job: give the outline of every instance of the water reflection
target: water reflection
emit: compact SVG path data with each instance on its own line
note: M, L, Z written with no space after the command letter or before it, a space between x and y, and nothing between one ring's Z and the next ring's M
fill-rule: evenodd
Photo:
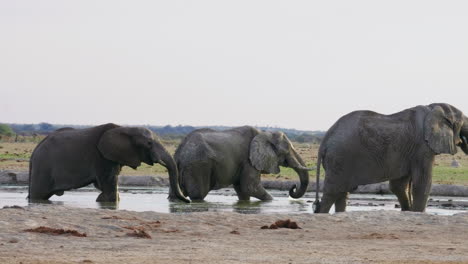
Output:
M32 199L28 199L26 198L29 205L36 204L53 204L55 203L49 200L44 200Z
M118 210L119 208L119 202L117 201L115 202L96 202L97 205L99 209L105 209Z
M257 214L262 213L262 207L260 206L270 204L274 201L239 201L234 204L233 205L233 211L238 213L249 214Z

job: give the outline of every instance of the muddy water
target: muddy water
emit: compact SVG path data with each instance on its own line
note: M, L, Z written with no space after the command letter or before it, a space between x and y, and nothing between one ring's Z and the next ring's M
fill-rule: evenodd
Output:
M170 202L166 199L168 188L120 188L120 196L121 200L119 204L105 204L94 201L99 193L94 188L85 188L75 191L67 191L62 197L54 196L50 199L52 205L57 204L85 208L100 208L139 211L153 211L167 213L179 213L225 211L229 211L248 214L271 213L312 213L311 204L316 193L308 193L301 199L290 199L287 192L270 190L274 200L270 202L262 202L255 199L247 202L239 202L235 193L232 189L224 189L210 192L204 202L187 204L180 202ZM392 210L401 210L396 207L397 201L395 195L365 195L351 194L347 211ZM468 197L432 197L427 210L429 214L450 215L462 212L468 212ZM16 205L22 206L35 205L26 201L27 187L21 186L0 186L0 207Z

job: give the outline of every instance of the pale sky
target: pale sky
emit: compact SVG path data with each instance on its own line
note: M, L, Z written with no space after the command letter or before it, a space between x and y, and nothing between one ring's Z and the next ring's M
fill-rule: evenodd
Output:
M13 123L98 124L110 122L135 125L143 124L160 125L248 125L271 126L311 130L327 130L340 116L355 110L368 109L387 115L413 106L435 102L447 102L468 113L467 89L468 84L468 1L394 1L332 1L216 0L178 1L174 0L128 1L2 0L0 4L0 122Z

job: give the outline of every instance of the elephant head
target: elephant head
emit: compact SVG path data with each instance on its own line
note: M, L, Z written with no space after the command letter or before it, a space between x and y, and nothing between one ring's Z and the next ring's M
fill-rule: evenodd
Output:
M458 146L468 155L468 118L458 109L448 104L432 104L428 106L431 111L426 116L424 123L424 136L426 141L432 150L437 154L445 153L454 155L457 151L456 146Z
M261 132L254 137L250 144L250 154L249 154L251 165L263 173L272 173L276 174L280 172L279 166L289 167L295 170L300 178L300 185L298 189L296 185L294 185L290 188L289 195L294 198L299 198L303 196L307 189L309 181L308 169L302 159L295 150L292 144L284 133L280 132L271 133L269 132Z
M98 144L98 148L103 157L107 159L118 163L122 165L126 165L134 169L141 165L141 162L151 165L158 163L167 168L169 175L170 183L178 198L184 201L189 202L182 194L178 181L179 176L177 167L174 160L161 143L153 134L151 131L145 128L137 127L118 127L106 131L101 137Z

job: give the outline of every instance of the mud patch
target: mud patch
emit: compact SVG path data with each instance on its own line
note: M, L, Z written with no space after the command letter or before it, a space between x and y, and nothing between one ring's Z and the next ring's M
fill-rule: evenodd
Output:
M289 219L285 220L278 220L274 223L269 226L266 225L261 227L261 229L275 229L282 228L297 229L301 229L295 221L292 221Z
M76 230L71 230L59 229L42 226L39 227L31 229L29 229L23 230L26 232L30 232L46 234L53 235L70 235L78 237L87 237L87 234L85 233L81 233Z
M375 233L372 233L360 236L348 236L349 239L401 239L396 235L391 233L385 234L387 233L379 233L373 232Z
M11 205L13 206L4 206L3 209L20 209L24 210L24 208L20 206L16 205Z
M130 232L126 234L127 236L141 238L152 239L152 236L143 229L134 229L133 232Z

